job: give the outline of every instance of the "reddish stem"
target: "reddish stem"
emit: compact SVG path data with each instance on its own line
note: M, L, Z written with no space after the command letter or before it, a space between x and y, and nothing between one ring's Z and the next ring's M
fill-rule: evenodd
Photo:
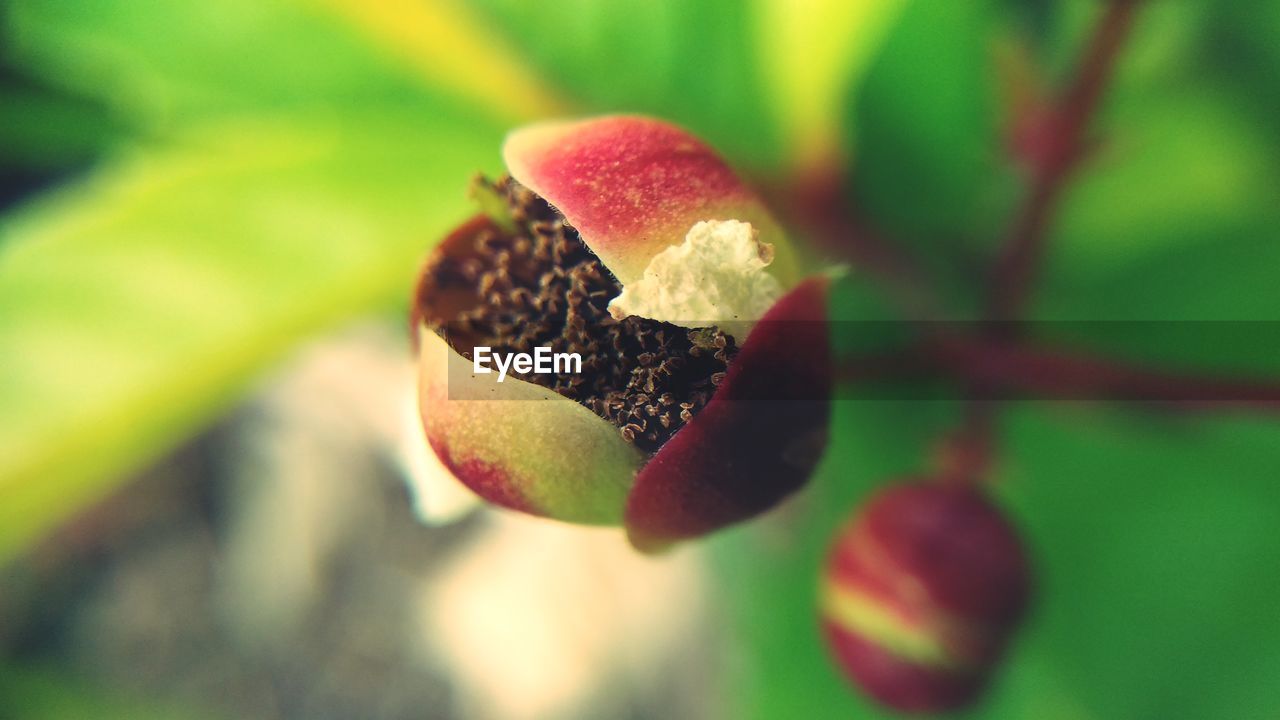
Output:
M1045 254L1047 230L1057 201L1070 176L1084 154L1088 125L1103 95L1120 50L1131 28L1139 0L1112 0L1101 18L1075 78L1058 103L1040 121L1047 125L1037 135L1044 140L1032 157L1032 180L1027 202L1015 220L1007 241L995 264L987 316L996 321L1013 321L1021 316Z
M942 370L969 383L1048 399L1071 400L1114 400L1163 404L1189 410L1243 410L1280 412L1280 383L1171 372L1084 354L1008 342L987 342L952 338L929 344L926 353Z
M1032 132L1038 141L1027 159L1031 161L1032 178L1027 201L1015 220L1002 251L995 261L985 316L994 323L988 334L998 338L1007 329L1017 329L1011 321L1020 320L1045 257L1049 225L1060 195L1085 152L1087 129L1104 93L1121 48L1131 28L1139 0L1112 0L1100 19L1075 78L1059 101L1038 120L1044 124ZM992 453L995 408L990 400L982 398L994 383L1007 382L1008 377L975 375L968 378L971 393L979 397L970 400L969 415L948 444L959 457L984 457L983 465L970 476L972 482L979 481ZM1039 380L1050 376L1031 372L1024 380ZM987 364L969 368L975 370L989 366L994 358L987 358Z
M961 425L940 440L935 450L936 478L941 483L959 486L976 486L989 476L990 467L994 459L996 404L974 394L969 397L965 406L965 416Z
M967 438L983 447L989 440L992 404L1008 397L1066 401L1113 401L1158 404L1167 409L1203 411L1239 411L1280 412L1280 381L1243 379L1187 372L1174 372L1063 349L1048 348L1014 340L994 340L978 336L941 335L925 341L906 352L891 356L859 359L842 365L842 379L869 388L877 380L925 380L942 378L959 382L970 389L970 412L963 426L951 437L951 442ZM981 447L967 455L985 458L986 450Z

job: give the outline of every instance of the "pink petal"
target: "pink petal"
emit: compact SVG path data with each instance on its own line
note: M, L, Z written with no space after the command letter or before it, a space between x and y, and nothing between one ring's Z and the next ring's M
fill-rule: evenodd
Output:
M542 123L517 130L509 134L502 153L511 176L554 205L624 286L640 279L651 258L668 246L681 243L692 225L701 220L739 220L752 223L762 241L775 245L774 275L789 288L795 281L794 263L787 240L758 198L710 147L678 126L641 116L607 116L583 120Z

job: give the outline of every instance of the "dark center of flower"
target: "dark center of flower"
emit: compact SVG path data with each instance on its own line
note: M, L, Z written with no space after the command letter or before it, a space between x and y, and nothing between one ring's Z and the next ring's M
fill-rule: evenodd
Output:
M501 201L504 229L489 224L472 235L470 248L445 248L426 270L418 298L419 313L456 351L471 360L474 347L489 346L495 354L530 352L541 346L557 353L579 353L582 358L582 373L512 373L515 377L541 385L574 400L616 425L624 438L644 451L653 453L708 403L737 350L733 338L715 327L694 329L634 316L615 321L608 311L609 302L622 291L619 283L552 206L531 191L508 177L495 182L478 180L478 191ZM457 310L448 321L439 322L438 304L446 296Z

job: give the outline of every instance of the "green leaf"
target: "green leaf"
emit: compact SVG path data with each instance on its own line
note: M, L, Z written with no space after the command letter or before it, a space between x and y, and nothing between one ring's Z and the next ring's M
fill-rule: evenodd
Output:
M106 115L102 108L92 103L30 83L12 80L0 80L0 93L6 100L0 107L0 163L9 168L20 167L46 171L88 161L115 141L121 132Z
M1065 197L1052 241L1063 248L1053 259L1102 271L1146 263L1163 253L1182 252L1211 240L1221 247L1227 234L1236 242L1250 222L1276 214L1273 203L1280 198L1276 183L1280 178L1270 157L1272 140L1264 136L1262 129L1244 122L1226 97L1184 93L1171 97L1126 103L1105 121L1105 144L1086 164ZM1182 310L1191 305L1172 294L1163 293ZM1219 313L1223 307L1199 306L1200 312ZM1082 297L1083 307L1092 310L1098 303ZM1151 299L1144 310L1156 311ZM1137 311L1132 305L1118 311ZM1153 317L1178 316L1167 312ZM1138 289L1147 297L1155 293Z
M911 0L891 30L856 93L851 142L855 155L856 202L874 227L911 247L935 274L958 286L973 285L976 266L991 247L1012 207L1016 185L1003 155L995 58L996 43L1001 35L993 2L949 2L945 0Z
M309 109L327 113L374 102L426 95L465 101L486 118L516 119L559 107L537 80L463 9L449 0L394 3L350 3L343 0L312 0L308 2L236 0L196 4L172 0L125 0L87 5L76 0L19 0L6 6L13 41L9 54L16 61L61 84L109 103L119 116L151 131L165 131L191 121L204 122L216 116Z
M869 2L848 2L844 0L822 0L806 3L802 12L790 0L756 0L757 40L762 69L761 79L769 93L769 105L777 119L792 165L836 169L824 166L844 162L841 132L845 101L849 88L858 83L889 25L903 4L903 0L873 0Z
M445 115L438 106L419 104L320 122L311 117L293 122L220 124L187 136L181 146L142 149L107 165L83 183L5 220L0 229L7 250L0 263L0 349L7 361L0 367L0 560L13 554L22 544L108 490L124 474L184 438L226 406L253 375L304 337L376 307L406 305L416 268L428 246L466 213L464 177L496 165L497 130Z
M11 58L52 80L110 103L120 116L136 120L141 127L167 126L190 119L207 120L209 113L223 114L260 108L279 109L335 98L356 100L416 90L406 77L398 76L352 33L322 14L303 12L298 5L283 2L253 3L242 1L202 4L132 0L88 5L70 0L9 3L7 8L13 43Z
M62 672L0 666L0 717L36 720L80 720L90 717L100 720L186 720L205 719L214 717L203 709L198 711L170 703L127 697L127 694L93 686L80 679Z
M1280 673L1280 629L1274 621L1274 599L1280 584L1273 569L1280 560L1280 540L1273 531L1280 519L1280 491L1272 472L1280 458L1280 429L1266 419L1225 419L1192 423L1163 423L1147 415L1029 407L1014 414L1006 424L1008 453L998 485L1026 532L1039 565L1039 599L1026 631L1009 659L1008 671L991 705L992 717L1264 718L1280 701L1280 686L1259 679Z
M685 125L731 157L751 167L771 167L781 163L779 138L761 81L761 71L755 51L755 19L748 4L731 0L692 3L681 0L569 0L553 3L529 3L522 0L477 0L477 4L530 63L581 103L583 112L639 112L657 115Z
M386 15L390 6L238 0L209 4L132 0L89 6L70 0L5 3L6 59L53 87L101 102L114 122L136 136L113 138L118 147L87 180L1 221L0 346L8 360L0 370L0 561L53 524L109 490L124 474L186 437L226 406L256 373L303 338L370 309L404 306L415 269L427 247L467 211L465 180L479 169L495 170L502 129L487 117L514 117L541 103L542 89L461 7L445 0L410 4L412 13ZM93 128L75 122L32 124L38 97L25 102L8 136L31 140L64 127L87 132ZM70 148L65 132L42 148L23 144L38 163Z
M1171 423L1153 416L1025 404L1003 422L997 494L1025 535L1037 572L1036 602L988 696L968 716L986 718L1260 718L1280 701L1280 689L1265 679L1280 671L1280 630L1273 621L1274 599L1280 584L1272 570L1280 560L1280 492L1272 471L1280 457L1280 429L1266 419ZM839 439L813 485L771 520L725 534L713 541L728 629L734 718L897 717L875 707L838 673L818 633L816 586L829 540L872 487L920 470L934 437L956 420L947 403L844 402L839 404L832 436Z
M1269 86L1224 82L1202 61L1216 41L1193 4L1169 3L1146 6L1104 112L1095 124L1100 143L1078 171L1059 205L1043 277L1035 295L1034 315L1045 320L1075 320L1046 330L1100 350L1173 367L1224 372L1272 373L1280 369L1280 342L1272 321L1280 311L1280 288L1273 279L1280 258L1280 137L1274 119L1252 112L1256 95Z
M1254 106L1254 111L1263 122L1273 123L1280 112L1280 87L1273 80L1280 71L1280 49L1274 39L1280 28L1280 6L1265 1L1208 5L1209 22L1208 35L1199 55L1201 61L1207 64L1219 82L1236 90Z
M484 22L484 18L472 12L469 5L458 0L384 0L372 3L361 0L308 0L312 5L328 8L340 18L356 27L388 58L392 58L426 84L467 100L482 112L512 121L525 121L538 116L564 114L569 106L556 89L551 87Z

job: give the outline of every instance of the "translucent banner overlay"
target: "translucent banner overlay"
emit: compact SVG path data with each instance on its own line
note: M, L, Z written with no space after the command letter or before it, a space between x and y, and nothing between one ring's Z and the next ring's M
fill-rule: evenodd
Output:
M1280 321L1060 321L1024 325L959 322L842 321L838 322L785 321L756 323L748 329L740 321L720 324L747 338L745 346L731 347L727 372L714 380L734 388L732 401L779 402L842 400L933 400L953 398L1196 404L1280 405ZM448 365L448 398L460 400L513 400L502 386L527 380L546 387L576 376L589 386L595 373L621 368L623 374L640 366L638 360L624 351L596 347L594 360L585 352L580 373L575 359L563 356L573 347L491 347L481 356L490 373L475 373L474 352L463 340L465 331L445 330L455 348L463 348L465 357L453 357ZM646 363L664 362L660 356L646 359ZM681 386L665 388L679 396ZM529 358L505 357L522 352Z

